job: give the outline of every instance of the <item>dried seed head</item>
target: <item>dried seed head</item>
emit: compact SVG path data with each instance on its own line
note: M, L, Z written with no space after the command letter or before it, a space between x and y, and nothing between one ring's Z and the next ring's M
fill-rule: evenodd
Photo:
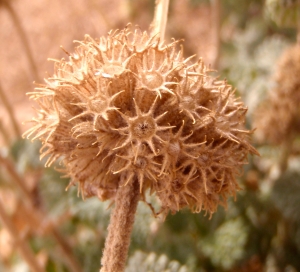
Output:
M280 144L286 141L290 141L296 134L300 134L300 76L300 46L297 44L287 49L279 60L277 68L277 73L275 77L276 87L269 93L267 98L258 109L255 118L255 122L258 129L257 137L262 141L268 141L274 144Z
M139 181L141 195L149 190L156 193L161 202L162 210L175 212L186 206L197 212L203 209L211 213L215 211L219 203L225 205L227 196L234 195L239 188L235 178L245 161L248 153L258 153L248 142L249 131L244 128L244 122L246 110L242 103L235 98L231 86L224 81L219 81L210 76L209 70L201 60L194 63L182 58L182 49L177 52L177 42L161 47L158 38L136 29L131 33L128 28L121 31L110 32L107 37L94 40L88 36L78 46L74 54L69 54L69 61L62 60L56 63L54 76L46 81L46 85L39 87L30 96L39 102L38 117L32 119L34 127L26 133L42 140L42 157L50 155L46 165L50 165L61 156L67 173L71 178L71 184L79 183L79 189L83 197L98 196L101 200L112 199L120 186L131 186L134 179Z

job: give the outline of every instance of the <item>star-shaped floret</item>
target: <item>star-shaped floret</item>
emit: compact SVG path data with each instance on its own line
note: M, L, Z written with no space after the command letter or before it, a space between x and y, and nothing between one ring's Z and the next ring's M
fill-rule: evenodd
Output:
M126 43L122 45L117 39L113 38L112 38L110 50L102 51L100 49L99 53L101 56L102 60L102 64L95 74L96 75L100 75L105 78L112 78L116 76L119 76L128 71L127 67L130 61L135 55L136 54L130 54L132 55L128 56L128 51ZM110 53L109 55L107 54Z
M168 140L166 142L164 150L163 155L164 156L160 174L158 175L160 176L165 173L166 174L170 173L170 168L174 170L179 158L182 157L187 157L191 159L197 159L199 155L196 149L201 145L206 143L206 139L202 142L198 143L185 143L193 134L192 130L188 135L182 136L182 132L184 128L185 123L183 119L182 125L179 129L174 135L170 129Z
M204 96L203 83L201 78L197 79L195 82L186 75L184 79L180 83L177 87L176 92L178 103L177 101L180 112L184 112L193 122L194 125L197 120L201 120L203 117L203 115L206 115L212 111L210 109L201 105Z
M157 174L159 171L158 167L160 164L156 162L154 158L154 154L147 151L147 147L143 144L139 149L132 144L132 148L128 150L128 154L123 156L119 155L116 156L120 159L115 161L115 165L122 165L121 169L115 170L111 170L113 174L117 174L121 173L122 178L124 182L120 186L125 186L134 179L135 176L138 180L140 185L140 192L142 192L145 178L152 181L157 182Z
M196 182L196 186L190 186L194 180L199 177L197 176L190 177L184 173L183 169L179 169L178 171L173 171L167 176L163 180L159 180L155 185L157 194L162 202L163 209L169 209L173 212L178 211L183 207L188 206L192 207L196 206L199 201L199 195L202 190L201 186L200 186Z
M173 89L166 86L172 85L176 85L179 83L175 81L167 81L170 76L172 79L172 73L180 67L181 67L181 64L174 66L172 61L166 56L165 57L160 56L156 50L150 48L147 52L143 54L142 63L136 63L138 70L136 74L135 74L138 80L137 85L137 89L146 89L152 91L156 93L161 97L163 93L169 93L175 96ZM166 55L166 53L162 54Z
M252 131L240 129L243 121L248 108L243 107L239 102L232 99L234 91L231 90L231 87L226 84L219 89L215 91L217 98L213 105L213 109L209 115L210 119L210 123L213 123L215 131L220 135L220 138L224 138L234 142L238 144L242 143L245 135L250 135ZM203 123L196 128L199 129L205 125L208 125Z
M32 118L31 122L36 123L33 127L26 131L27 132L23 135L28 139L34 134L36 135L32 138L32 141L39 138L44 138L44 136L48 136L44 140L44 142L47 142L54 132L59 124L60 120L59 110L58 109L54 97L52 101L50 101L50 100L46 98L41 101L42 100L38 100L38 105L39 103L40 108L38 111L38 118Z
M157 95L147 113L143 113L138 106L135 99L133 99L136 115L135 117L130 117L119 111L118 111L127 124L128 126L114 129L126 137L121 145L114 148L113 150L117 150L122 148L126 146L130 143L134 143L137 147L135 157L137 157L141 144L146 143L152 151L154 155L158 155L160 150L155 148L154 141L155 139L158 143L162 143L165 141L157 133L174 127L172 126L162 126L158 124L159 120L160 120L168 113L166 112L156 117L154 115L155 105L158 97Z
M205 191L206 194L210 193L208 187L209 187L208 182L212 179L207 177L209 176L218 181L221 189L225 179L227 177L224 171L227 169L231 169L235 167L235 161L232 154L236 153L237 145L228 143L229 139L225 139L217 144L213 141L209 144L200 146L199 151L199 157L195 160L187 159L179 168L183 168L189 167L189 175L192 176L197 172L201 177L201 181L204 185ZM245 160L243 156L238 164L243 164ZM236 165L236 167L241 167L238 165Z
M137 53L143 53L143 52L151 47L158 47L159 45L159 40L158 35L149 35L146 31L142 32L142 30L138 27L135 28L134 32L131 32L129 28L129 24L125 30L126 34L127 43L131 51Z
M113 110L118 110L112 104L115 98L120 94L125 91L121 91L112 95L111 96L110 90L111 82L108 83L107 86L103 86L103 81L97 78L97 83L96 94L89 96L83 92L76 93L82 102L73 104L82 108L82 112L68 120L71 121L78 118L82 118L92 116L93 122L93 127L96 131L96 125L98 118L102 117L103 119L108 120L107 112Z

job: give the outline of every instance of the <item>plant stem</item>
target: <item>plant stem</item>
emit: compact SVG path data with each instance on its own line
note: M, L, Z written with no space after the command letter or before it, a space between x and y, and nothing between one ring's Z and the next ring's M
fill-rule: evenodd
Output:
M220 51L221 39L220 41L221 19L221 4L220 0L211 0L212 15L211 16L212 23L213 29L213 36L214 52L214 56L212 64L213 69L217 69L219 64Z
M116 196L115 203L115 207L112 213L108 230L108 236L105 243L105 246L101 262L102 266L100 272L120 272L124 271L125 266L129 247L130 243L130 238L134 222L135 214L140 196L139 189L139 184L137 180L134 180L134 182L128 185L119 188Z
M11 140L10 142L10 137L6 129L3 127L2 121L0 118L0 131L3 137L3 139L6 145L9 146L10 146Z
M18 189L19 189L22 199L26 202L28 201L31 205L32 203L31 195L29 189L25 186L24 182L17 172L16 171L12 162L7 158L6 158L0 154L0 163L11 177L12 179L12 183L13 181Z
M65 261L68 265L68 266L71 270L72 271L77 272L81 272L82 270L80 267L79 263L77 262L72 253L72 250L70 246L66 241L58 230L52 226L52 227L50 230L50 232L53 236L55 240L59 246L61 252L65 260Z
M282 152L280 157L279 164L280 170L282 175L285 171L286 171L288 167L288 163L290 156L291 153L293 148L293 143L294 139L293 136L291 136L286 139L282 145L281 152Z
M11 1L7 0L1 0L2 3L9 13L16 27L18 33L21 39L22 45L24 49L26 55L29 62L30 67L32 74L32 76L36 79L34 80L39 80L39 76L38 72L33 56L32 52L30 48L26 33L22 26L22 25L18 16L11 4Z
M300 4L298 4L297 11L297 43L300 47L300 6L299 6Z
M154 19L153 20L150 27L150 31L152 35L155 35L159 33L160 42L163 43L165 38L165 33L167 22L168 9L169 5L169 0L156 0L155 5Z
M1 154L0 156L0 164L5 168L8 173L12 178L12 182L14 182L16 186L19 190L19 192L24 203L24 207L28 209L30 214L34 215L37 218L36 221L41 223L43 222L47 222L47 216L39 209L33 203L31 194L28 188L25 186L24 181L16 171L12 162L8 158L4 158ZM49 232L55 240L64 258L66 265L70 268L72 272L81 272L82 270L79 264L75 258L72 254L72 249L68 243L55 227L54 224L48 224Z
M6 109L9 116L11 122L13 126L13 128L17 137L20 138L21 136L20 128L19 127L15 117L14 112L5 94L3 89L2 88L1 83L0 85L0 100L2 100L3 104Z
M19 234L16 228L11 220L5 211L1 199L0 202L0 218L2 222L7 229L10 233L12 238L13 238L15 243L21 254L23 258L29 266L33 272L43 272L45 271L42 267L38 262L34 254L26 242L22 239L21 239Z

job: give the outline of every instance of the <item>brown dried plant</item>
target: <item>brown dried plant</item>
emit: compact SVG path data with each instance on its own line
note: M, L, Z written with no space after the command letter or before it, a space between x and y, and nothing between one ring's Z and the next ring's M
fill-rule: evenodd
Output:
M130 236L138 200L146 200L146 192L156 193L161 203L161 213L166 214L170 211L174 213L187 206L194 212L206 211L211 214L216 211L218 204L226 205L226 199L240 189L235 178L247 160L248 153L258 153L248 142L248 136L251 132L244 127L246 109L242 102L235 96L231 86L225 81L214 78L201 59L194 62L183 58L183 47L178 50L178 40L166 45L158 36L128 27L120 31L110 31L107 37L101 37L98 41L86 35L85 40L78 43L75 53L68 53L69 60L55 61L55 71L54 76L46 80L46 84L38 86L29 96L39 104L37 117L32 119L33 126L25 135L42 141L41 158L48 157L46 166L50 166L61 157L67 175L71 177L70 186L78 184L79 191L83 197L97 196L101 201L110 200L115 201L115 208L112 216L102 261L102 271L123 271L130 240Z
M258 131L257 137L261 140L276 144L281 144L287 142L291 142L300 131L300 80L299 76L300 72L300 45L296 44L285 51L278 62L277 71L275 78L276 84L275 88L270 91L267 98L257 110L255 121Z
M133 33L127 28L121 31L110 32L108 37L95 40L88 36L77 48L74 54L69 54L69 61L61 60L56 63L54 76L46 80L47 84L39 86L30 96L37 101L40 107L37 117L31 120L36 124L25 134L29 137L34 135L33 140L39 138L43 143L41 159L50 154L45 166L49 166L61 156L67 173L72 179L70 186L79 182L79 189L83 197L96 195L102 200L112 199L119 188L131 184L136 180L139 184L139 190L142 195L149 189L156 192L161 200L163 209L175 212L186 206L199 213L202 209L214 212L218 204L229 195L233 195L238 188L235 178L248 153L257 153L248 142L249 131L244 128L245 106L235 96L231 86L209 75L209 70L203 63L201 59L193 63L182 58L183 49L176 51L177 41L165 46L160 46L157 38L137 29Z

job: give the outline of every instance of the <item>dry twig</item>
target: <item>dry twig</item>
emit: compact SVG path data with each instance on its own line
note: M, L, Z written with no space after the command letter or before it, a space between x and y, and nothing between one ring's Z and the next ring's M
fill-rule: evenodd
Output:
M14 240L15 244L20 251L20 253L33 272L43 272L45 271L38 262L34 254L26 242L20 236L15 226L9 217L6 213L1 200L0 201L0 218L3 224L7 229L11 235L11 236Z
M19 190L20 195L22 196L24 207L28 210L30 214L36 218L35 221L40 223L42 227L42 224L46 225L47 233L53 236L59 247L64 258L66 263L70 269L70 271L78 272L82 271L79 264L72 254L72 250L70 246L55 227L55 225L50 222L47 218L44 213L37 209L32 200L31 194L28 188L25 186L24 181L16 171L14 166L12 162L10 162L8 158L4 158L1 154L0 156L0 164L4 167L11 177L16 186Z
M150 30L151 34L155 35L155 34L159 33L160 42L162 43L164 42L166 26L167 24L167 18L168 14L169 0L156 0L154 18L150 27Z
M221 4L220 0L211 0L212 13L211 17L213 28L213 38L214 52L212 66L215 70L216 69L218 68L220 53L220 47L221 41L220 41L221 21Z
M1 119L0 122L0 131L3 137L3 139L6 145L9 146L11 141L10 142L10 137L6 130L3 126L3 123Z
M2 0L0 4L1 4L6 8L10 15L16 27L16 29L18 33L21 40L21 42L24 48L25 53L29 62L30 67L32 75L35 79L35 80L39 80L39 76L32 52L30 48L28 39L25 31L22 26L21 22L17 14L11 4L10 1L6 0Z
M3 88L2 90L1 82L0 85L0 99L2 100L3 104L6 109L9 116L11 122L13 126L13 128L17 137L18 138L22 137L21 136L20 128L19 127L15 117L14 112L5 94Z

